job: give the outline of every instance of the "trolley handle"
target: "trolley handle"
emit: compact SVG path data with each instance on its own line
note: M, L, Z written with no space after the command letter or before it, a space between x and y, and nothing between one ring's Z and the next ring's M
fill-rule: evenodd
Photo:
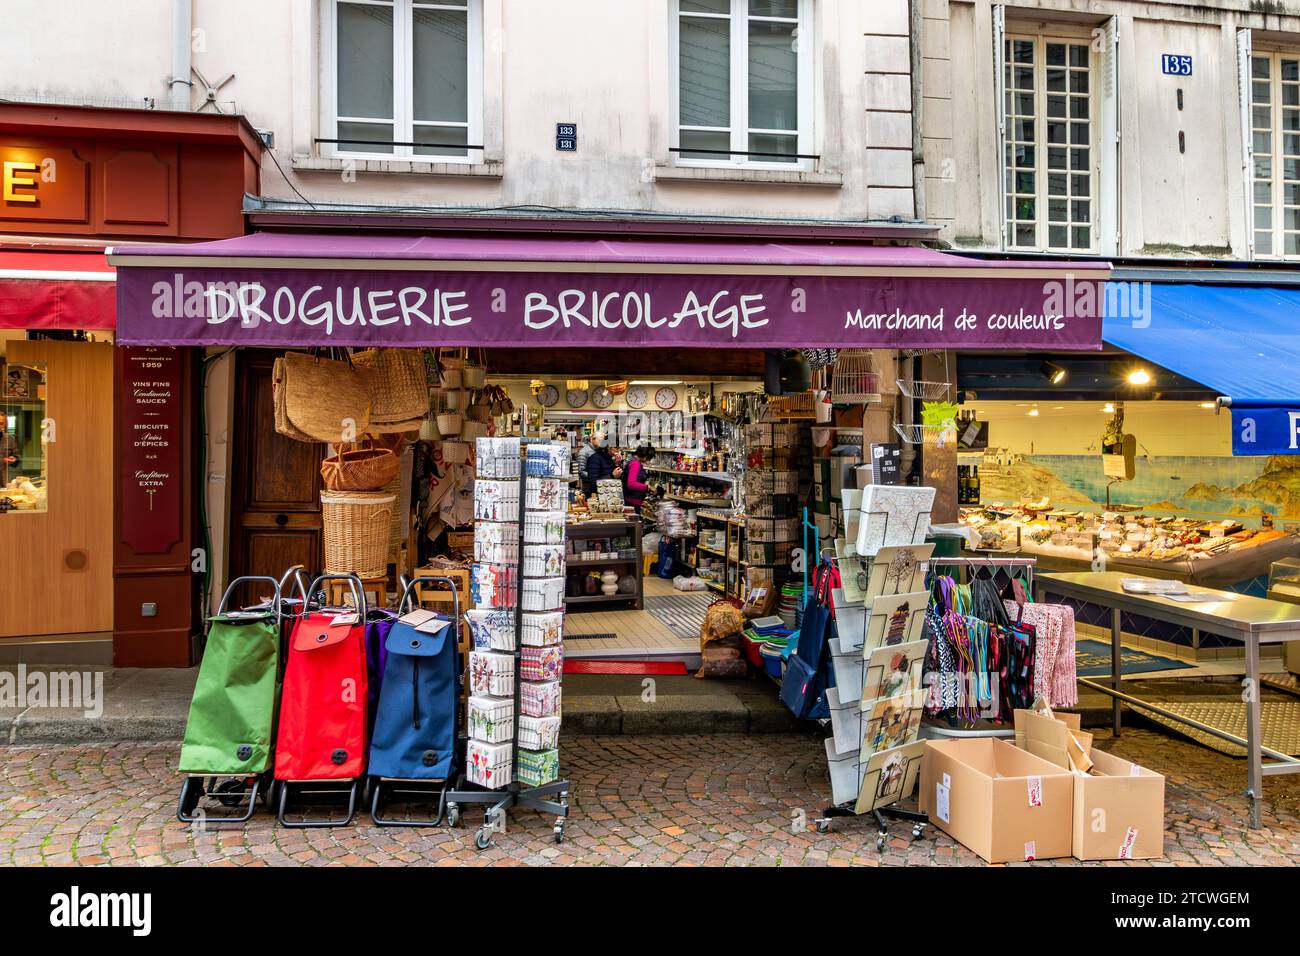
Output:
M250 582L269 582L274 589L273 608L276 624L280 623L282 614L281 605L281 591L280 582L269 576L242 576L233 579L228 585L218 605L217 616L223 615L226 611L226 605L234 591L241 583Z
M309 581L306 576L304 565L296 564L286 570L279 583L282 599L286 601L292 600L294 588L302 596L302 608L300 614L306 612L310 603Z
M312 580L308 593L313 595L323 582L331 580L347 581L354 599L354 606L358 616L359 622L364 623L366 612L364 591L359 577L355 574L333 573L329 574L321 574Z
M452 596L452 621L457 622L460 616L459 611L459 596L455 579L443 576L419 576L405 583L398 606L398 612L399 616L408 612L408 602L412 593L412 589L421 584L447 584Z

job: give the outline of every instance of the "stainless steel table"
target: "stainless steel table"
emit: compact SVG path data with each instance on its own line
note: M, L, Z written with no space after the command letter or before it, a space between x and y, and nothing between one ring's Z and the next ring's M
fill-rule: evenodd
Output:
M1121 731L1121 703L1153 712L1246 748L1248 761L1249 826L1259 828L1263 776L1300 772L1300 760L1261 745L1259 644L1300 640L1300 605L1193 586L1189 591L1214 595L1213 601L1189 603L1154 595L1129 593L1123 589L1121 581L1139 576L1118 571L1050 573L1040 571L1035 580L1035 592L1040 601L1052 595L1106 607L1111 611L1112 672L1109 684L1080 677L1080 683L1113 697L1113 730L1117 736ZM1246 739L1180 716L1121 692L1121 616L1124 612L1213 634L1244 643L1247 676L1242 695L1246 705ZM1264 764L1264 755L1274 759Z

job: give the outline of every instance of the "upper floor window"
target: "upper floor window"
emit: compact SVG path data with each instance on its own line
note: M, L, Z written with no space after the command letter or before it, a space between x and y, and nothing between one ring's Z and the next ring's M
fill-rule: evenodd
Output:
M1091 251L1095 240L1095 183L1093 172L1094 117L1091 49L1087 41L1009 35L1005 42L1005 92L1006 152L1004 160L1007 248Z
M676 53L675 58L676 146L678 159L697 164L776 166L807 166L811 156L811 58L805 37L810 36L811 0L676 0Z
M481 143L481 0L327 0L322 9L322 153L327 156L466 162L478 159Z
M1300 256L1300 56L1269 52L1251 56L1251 149L1253 161L1253 220L1255 253L1260 256Z

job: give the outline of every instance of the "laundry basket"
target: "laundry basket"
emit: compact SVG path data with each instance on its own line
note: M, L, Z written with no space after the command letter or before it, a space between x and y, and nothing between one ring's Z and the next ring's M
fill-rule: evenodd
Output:
M396 495L382 492L339 492L321 491L325 574L354 574L363 579L382 577L387 573L392 514L395 506Z

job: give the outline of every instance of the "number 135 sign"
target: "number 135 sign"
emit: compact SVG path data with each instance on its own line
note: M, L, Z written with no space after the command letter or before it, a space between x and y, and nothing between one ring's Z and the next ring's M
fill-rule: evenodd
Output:
M1193 68L1193 60L1190 55L1162 54L1161 61L1162 73L1167 75L1184 76L1192 76Z

